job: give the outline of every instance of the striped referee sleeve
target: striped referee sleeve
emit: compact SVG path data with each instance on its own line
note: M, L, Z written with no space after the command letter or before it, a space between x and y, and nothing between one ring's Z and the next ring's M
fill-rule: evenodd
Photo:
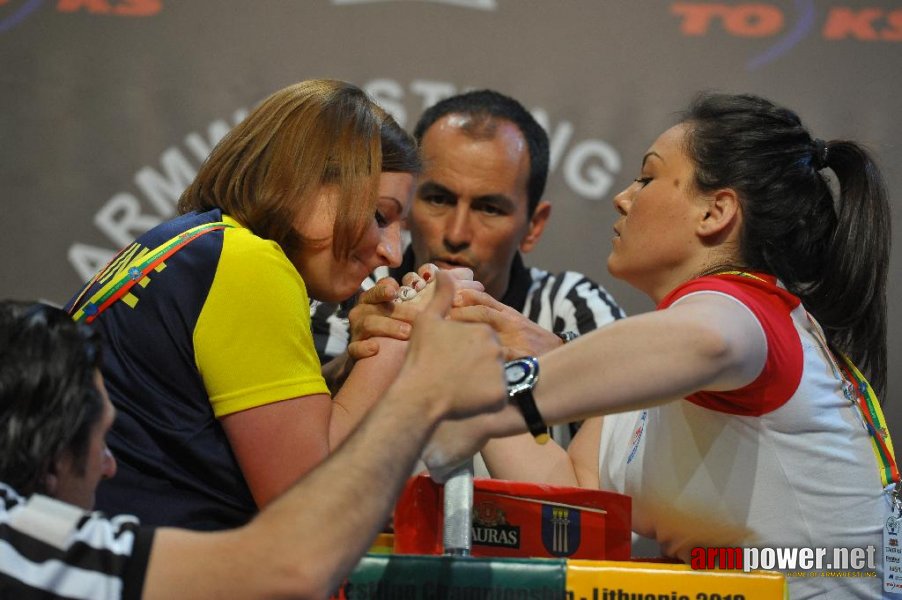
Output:
M571 331L584 334L625 316L623 311L603 287L580 273L569 271L553 274L537 268L530 268L532 283L522 312L531 320L543 327L556 333Z

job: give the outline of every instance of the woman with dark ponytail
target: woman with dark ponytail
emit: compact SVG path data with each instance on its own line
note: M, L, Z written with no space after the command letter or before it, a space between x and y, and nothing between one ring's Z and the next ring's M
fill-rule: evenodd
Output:
M742 268L771 273L796 296L821 325L834 352L848 355L867 376L879 395L884 391L886 376L886 279L889 255L890 225L888 204L882 178L870 155L855 142L835 140L828 142L810 136L796 114L757 97L720 95L699 97L683 119L692 128L686 142L696 165L696 182L699 190L710 192L720 188L732 188L739 192L744 222L741 244ZM825 175L825 168L835 173L839 192L836 200Z
M753 95L706 94L698 97L677 125L662 133L642 159L640 176L613 200L619 214L608 262L610 272L652 297L659 310L615 322L542 356L532 394L540 419L527 409L533 435L541 425L589 415L608 415L587 420L566 452L553 444L536 445L528 435L491 440L481 450L493 477L610 489L633 496L633 530L658 541L664 554L687 562L708 547L826 548L826 558L818 568L836 571L832 548L861 548L870 556L864 570L840 577L789 577L792 598L876 598L884 587L880 578L862 574L883 571L883 528L891 514L892 492L899 477L877 396L886 382L886 285L891 221L883 181L871 156L855 142L813 138L793 112ZM527 431L524 417L514 404L500 413L442 427L425 459L438 477L486 440Z

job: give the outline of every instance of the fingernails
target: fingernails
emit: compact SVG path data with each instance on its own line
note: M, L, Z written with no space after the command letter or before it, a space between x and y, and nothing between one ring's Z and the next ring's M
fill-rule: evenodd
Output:
M414 272L410 272L405 274L401 282L403 286L408 286L413 288L418 291L424 288L426 284L425 280L421 276Z
M417 293L415 289L408 286L402 286L399 290L397 299L403 302L410 300L415 297Z
M402 335L406 337L410 335L412 329L410 325L411 324L403 323L399 325L399 331Z

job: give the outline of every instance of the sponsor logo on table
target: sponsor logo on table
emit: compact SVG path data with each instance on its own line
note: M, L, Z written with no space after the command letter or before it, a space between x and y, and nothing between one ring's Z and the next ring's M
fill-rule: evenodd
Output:
M474 505L472 535L472 543L488 546L501 547L519 549L520 545L520 527L508 524L503 510L492 502L481 502Z

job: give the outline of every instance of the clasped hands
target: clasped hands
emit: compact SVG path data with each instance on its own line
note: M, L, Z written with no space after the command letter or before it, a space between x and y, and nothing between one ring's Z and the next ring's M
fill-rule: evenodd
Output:
M383 278L358 298L358 303L349 313L350 342L348 346L348 353L354 361L378 354L378 336L406 340L410 338L414 320L432 296L433 284L438 267L427 262L415 271L404 274L400 283L391 277ZM454 278L456 292L448 318L458 321L487 324L494 330L504 348L505 356L507 360L528 355L540 355L561 345L562 341L559 337L531 321L517 310L505 305L485 292L481 283L474 280L472 270L463 267L446 270Z
M438 268L428 263L403 276L400 283L390 277L382 279L359 297L358 303L349 313L351 340L347 351L353 359L362 359L378 353L378 337L388 337L403 340L410 339L417 317L430 302L435 291ZM559 337L534 323L518 311L505 305L484 292L482 284L473 280L473 272L466 267L447 270L455 286L454 297L446 318L456 321L489 325L494 332L506 360L528 355L538 356L563 344ZM491 435L493 415L489 412L461 421L445 421L434 434L422 457L434 478L442 482L460 464L478 451ZM478 373L463 373L463 378L473 378Z

